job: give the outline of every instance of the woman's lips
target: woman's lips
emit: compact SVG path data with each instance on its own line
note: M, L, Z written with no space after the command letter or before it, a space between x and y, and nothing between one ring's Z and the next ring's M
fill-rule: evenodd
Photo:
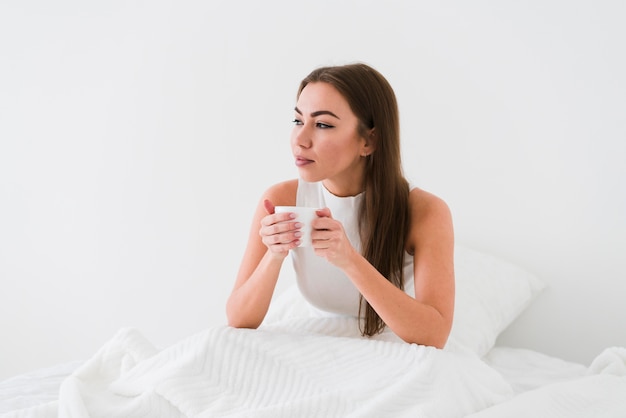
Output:
M315 161L311 160L301 157L296 157L295 162L296 166L301 167L309 164L314 162Z

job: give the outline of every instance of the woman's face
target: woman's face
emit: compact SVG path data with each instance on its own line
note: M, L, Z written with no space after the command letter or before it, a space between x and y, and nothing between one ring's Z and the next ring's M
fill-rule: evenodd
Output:
M361 192L365 165L365 155L371 154L370 141L360 135L358 131L358 121L344 97L330 83L316 82L307 85L302 91L296 104L294 126L291 136L291 145L296 165L303 180L310 182L322 181L327 189L332 193L339 196L351 196Z

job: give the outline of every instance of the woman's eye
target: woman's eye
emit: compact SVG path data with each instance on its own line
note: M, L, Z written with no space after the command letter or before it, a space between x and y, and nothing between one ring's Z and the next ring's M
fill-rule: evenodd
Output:
M296 125L302 125L302 122L300 120L296 119L295 118L292 122Z
M333 126L323 123L319 122L315 124L317 125L316 126L321 129L326 129L333 128Z

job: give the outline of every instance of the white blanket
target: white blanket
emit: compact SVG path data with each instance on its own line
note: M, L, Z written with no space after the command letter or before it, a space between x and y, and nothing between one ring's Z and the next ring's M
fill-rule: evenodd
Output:
M569 381L551 385L521 394L511 400L469 416L473 418L525 418L529 417L538 418L626 418L626 377L619 377L611 375L594 375Z
M58 404L59 416L76 418L119 417L355 417L462 417L506 400L512 396L511 388L500 376L473 354L453 352L403 343L365 339L354 336L355 322L349 319L321 318L290 321L255 330L248 330L219 327L197 334L163 351L157 351L135 330L123 330L62 384Z
M471 418L525 418L529 417L538 418L626 418L626 348L618 347L612 347L605 350L595 358L588 370L588 375L567 381L544 386L538 389L526 392L503 403L471 415Z

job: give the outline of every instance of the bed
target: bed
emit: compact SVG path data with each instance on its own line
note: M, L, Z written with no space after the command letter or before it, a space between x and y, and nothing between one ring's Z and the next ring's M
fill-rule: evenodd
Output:
M224 326L210 328L164 349L158 349L136 329L121 329L92 357L84 361L62 364L0 382L0 417L223 417L465 417L480 418L505 417L626 417L626 347L607 347L588 365L578 364L528 349L495 345L497 338L546 286L541 280L518 266L466 247L457 246L455 253L457 288L454 325L446 348L442 350L402 342L389 331L370 339L358 335L355 319L322 314L306 303L294 285L277 296L263 325L257 330L234 329Z

